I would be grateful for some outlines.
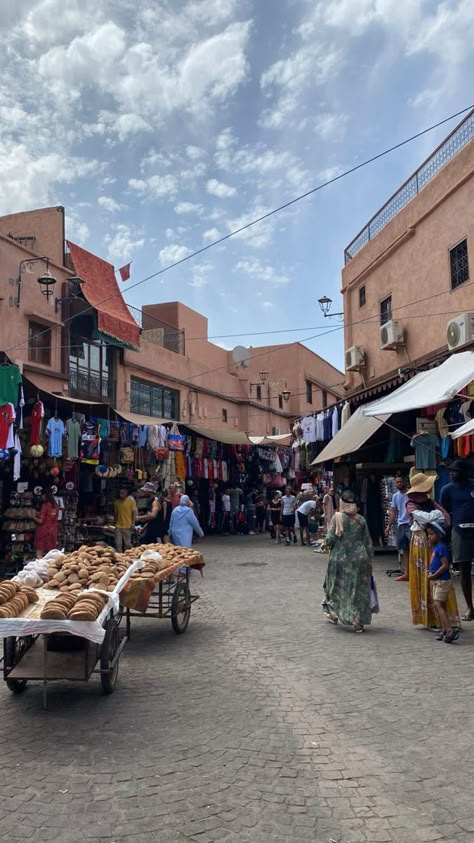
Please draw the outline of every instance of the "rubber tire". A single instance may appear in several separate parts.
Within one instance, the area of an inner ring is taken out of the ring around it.
[[[117,661],[114,668],[110,670],[110,664],[120,644],[120,639],[118,622],[115,618],[111,618],[106,622],[105,632],[105,636],[100,649],[100,667],[102,671],[108,671],[105,673],[101,673],[101,682],[104,694],[110,694],[114,691],[118,676],[119,668],[119,661]]]
[[[14,636],[9,636],[4,641],[4,661],[10,665],[15,665],[18,661],[16,657],[17,647],[22,646],[18,643],[22,640],[18,639]],[[5,680],[8,688],[15,694],[19,694],[23,693],[27,685],[27,680],[7,679]]]
[[[178,582],[175,588],[173,595],[171,607],[171,621],[173,630],[177,634],[183,634],[186,630],[189,623],[191,612],[191,597],[188,585],[184,582]],[[185,612],[179,611],[181,602],[185,600]]]

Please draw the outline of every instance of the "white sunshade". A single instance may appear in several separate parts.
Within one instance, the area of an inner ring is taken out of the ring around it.
[[[359,449],[380,427],[390,417],[390,413],[386,414],[379,418],[374,418],[364,415],[364,411],[373,406],[373,404],[368,404],[358,408],[335,436],[311,464],[314,465],[334,459],[353,452]]]
[[[266,446],[273,445],[280,445],[282,446],[291,444],[292,438],[292,434],[277,434],[275,435],[271,435],[257,436],[249,435],[248,438],[251,444],[256,445],[262,445]]]
[[[474,351],[465,351],[451,356],[439,366],[428,371],[420,372],[389,395],[376,402],[372,402],[364,408],[364,416],[380,416],[384,414],[393,414],[430,406],[440,404],[450,400],[474,378]]]
[[[464,424],[460,427],[456,429],[453,433],[450,434],[453,439],[456,439],[466,435],[471,435],[474,431],[474,419],[471,419]]]

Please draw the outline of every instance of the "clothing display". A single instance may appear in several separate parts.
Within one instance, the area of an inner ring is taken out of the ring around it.
[[[13,426],[16,416],[13,404],[10,403],[0,406],[0,449],[4,450],[14,446],[14,437]]]
[[[415,460],[416,468],[422,470],[431,469],[435,469],[438,461],[437,452],[440,444],[438,436],[431,434],[416,434],[412,439],[411,444],[415,451]]]
[[[67,443],[68,447],[67,451],[69,459],[77,459],[79,455],[79,448],[81,436],[81,426],[76,418],[72,418],[67,421],[66,426]]]
[[[34,405],[31,414],[31,422],[30,445],[40,445],[42,436],[41,435],[42,423],[45,413],[43,402],[38,400]]]
[[[63,421],[55,415],[54,417],[50,418],[46,427],[46,433],[48,437],[48,453],[50,457],[62,457],[62,451],[63,437],[65,433],[65,426]]]
[[[19,388],[22,382],[22,377],[18,366],[14,365],[0,365],[0,405],[11,404],[15,407],[17,406],[19,395]]]

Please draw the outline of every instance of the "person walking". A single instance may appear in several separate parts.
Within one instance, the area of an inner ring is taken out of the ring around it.
[[[474,557],[474,481],[469,478],[467,466],[462,460],[455,460],[450,468],[451,481],[441,489],[440,502],[452,518],[452,554],[454,566],[460,570],[460,577],[461,587],[467,607],[463,620],[470,621],[474,620],[474,612],[472,592],[472,561]]]
[[[131,548],[132,531],[134,526],[137,515],[137,505],[134,498],[130,495],[127,488],[123,487],[119,489],[119,498],[114,502],[115,522],[115,532],[114,536],[116,549],[119,553]]]
[[[266,504],[264,495],[261,493],[257,493],[255,500],[256,530],[257,534],[261,534],[265,532],[265,526]]]
[[[447,608],[447,601],[452,587],[451,576],[449,568],[449,552],[445,543],[446,535],[446,528],[439,522],[434,522],[427,527],[426,531],[432,551],[428,575],[433,603],[442,630],[435,638],[446,643],[451,643],[459,638],[459,629],[451,626],[450,620]]]
[[[294,532],[295,524],[295,506],[296,498],[293,494],[291,488],[287,487],[281,503],[282,510],[282,522],[285,534],[285,544],[290,546],[292,533],[294,542],[296,544],[296,536]]]
[[[224,535],[228,535],[230,531],[231,504],[231,499],[229,494],[227,490],[222,494],[222,512],[223,514],[222,531]]]
[[[334,490],[326,487],[324,491],[324,494],[322,503],[324,520],[324,526],[327,533],[330,523],[335,511],[335,499]]]
[[[34,545],[36,558],[40,559],[50,551],[57,548],[58,542],[58,530],[59,508],[51,490],[46,488],[41,494],[41,506],[38,514],[34,515],[34,519],[37,525],[34,538]]]
[[[396,581],[408,581],[409,576],[408,569],[408,554],[410,542],[410,520],[407,510],[408,497],[407,499],[405,479],[401,474],[396,474],[395,481],[397,490],[392,497],[389,518],[385,533],[386,538],[388,538],[395,522],[397,526],[396,537],[396,543],[399,559],[400,567],[402,574],[396,578]],[[402,569],[402,559],[404,567]]]
[[[149,544],[158,543],[161,539],[163,528],[163,515],[161,503],[156,495],[156,487],[152,482],[148,482],[142,487],[141,491],[146,493],[149,499],[146,514],[136,517],[136,523],[144,524],[144,528],[140,536],[142,543]]]
[[[299,505],[296,510],[298,517],[300,536],[301,546],[310,545],[309,517],[317,508],[317,502],[314,500],[308,500]]]
[[[443,525],[445,529],[450,526],[450,518],[447,512],[438,504],[429,498],[429,494],[432,490],[437,476],[429,476],[419,473],[413,475],[411,479],[411,485],[407,492],[407,511],[410,517],[411,525],[411,534],[409,552],[409,589],[412,618],[413,625],[421,625],[428,629],[436,629],[438,625],[438,619],[434,607],[431,594],[430,582],[428,578],[431,550],[426,531],[426,527],[436,522]],[[447,610],[450,626],[454,628],[460,628],[460,622],[454,590],[452,588],[447,598]]]
[[[371,585],[373,549],[370,534],[365,519],[357,513],[356,498],[352,492],[344,491],[339,502],[339,510],[333,517],[324,543],[330,550],[328,566],[323,587],[324,593],[323,607],[325,618],[333,624],[341,623],[354,626],[354,632],[361,633],[365,631],[365,626],[371,624]]]
[[[276,543],[281,544],[281,513],[282,509],[281,496],[280,492],[275,491],[272,498],[269,506],[270,510],[271,522],[274,532],[274,536]]]
[[[170,522],[170,533],[172,544],[180,546],[190,548],[192,547],[193,535],[195,533],[202,538],[204,533],[195,514],[190,506],[190,498],[186,495],[182,495],[178,506],[173,509]]]

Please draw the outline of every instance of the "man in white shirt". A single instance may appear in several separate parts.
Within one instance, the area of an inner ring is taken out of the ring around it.
[[[316,510],[317,504],[315,500],[309,500],[302,503],[297,509],[298,518],[299,524],[301,545],[310,544],[309,519],[310,514]],[[304,539],[306,536],[306,542]]]
[[[227,491],[222,494],[222,508],[223,514],[222,531],[224,535],[228,535],[230,530],[231,499]]]
[[[285,494],[282,498],[282,522],[285,533],[285,544],[290,546],[291,540],[291,535],[293,532],[293,540],[296,544],[296,536],[294,531],[295,523],[295,513],[294,515],[296,497],[292,493],[291,487],[286,487]]]

